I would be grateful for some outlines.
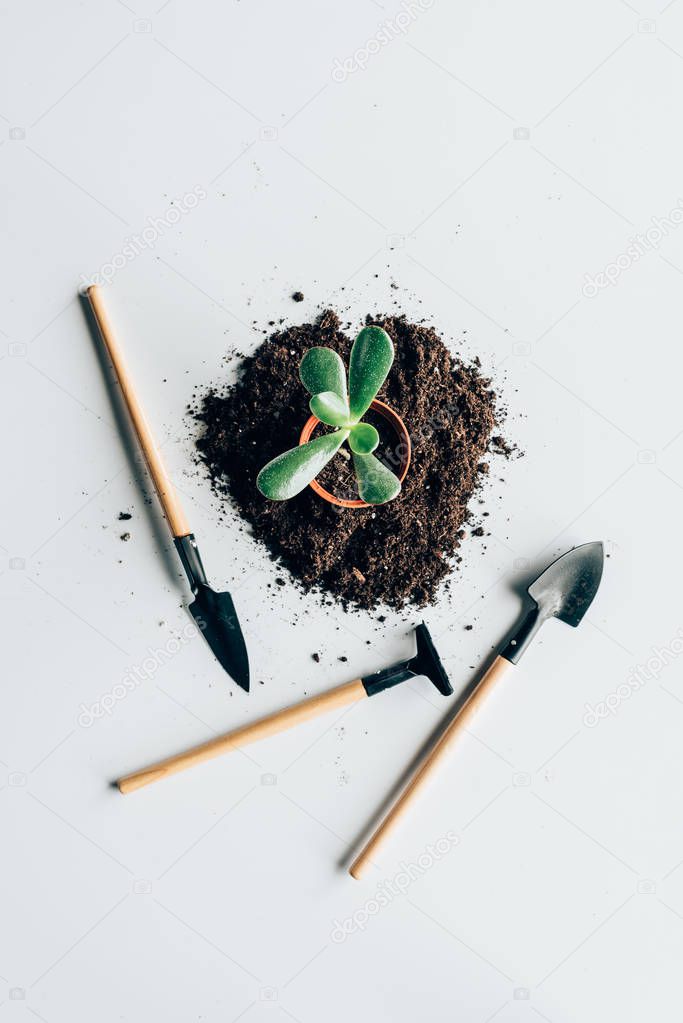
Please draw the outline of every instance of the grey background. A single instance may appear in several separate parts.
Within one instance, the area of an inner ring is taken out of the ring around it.
[[[683,507],[680,318],[683,230],[679,230],[683,9],[681,2],[518,3],[268,2],[40,2],[0,6],[0,173],[3,181],[0,337],[2,688],[0,699],[0,1020],[331,1021],[416,1018],[571,1023],[667,1016],[678,1003],[683,933],[683,833],[678,535]],[[516,617],[520,581],[572,544],[602,537],[610,556],[599,597],[578,633],[553,622],[492,702],[367,882],[351,882],[342,865],[447,708],[423,680],[123,800],[107,784],[120,774],[405,654],[416,613],[389,616],[384,627],[368,616],[322,608],[290,587],[266,590],[278,572],[230,515],[220,521],[209,486],[193,462],[193,427],[184,414],[194,388],[231,377],[226,351],[252,351],[269,319],[296,322],[330,302],[359,326],[367,312],[394,309],[436,323],[456,352],[480,358],[502,387],[511,412],[507,431],[527,456],[495,467],[484,494],[492,536],[467,542],[455,586],[425,613],[457,689],[466,684]],[[200,640],[177,643],[187,624],[184,590],[137,452],[128,452],[76,291],[101,273],[139,388],[215,582],[231,587],[247,632],[256,684],[248,697],[225,681]],[[102,704],[133,668],[148,676],[92,723],[82,709]],[[405,869],[451,831],[451,849],[405,883]],[[157,217],[146,249],[127,259],[124,246],[150,226]],[[205,196],[181,217],[168,213],[196,188]],[[300,287],[307,301],[295,307],[288,295]]]

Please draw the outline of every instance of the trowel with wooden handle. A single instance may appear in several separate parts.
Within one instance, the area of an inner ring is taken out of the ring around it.
[[[436,743],[419,765],[408,784],[377,830],[351,865],[350,872],[354,878],[360,879],[442,761],[461,732],[471,721],[495,685],[511,666],[517,664],[542,625],[549,618],[554,617],[574,627],[578,626],[595,597],[602,576],[604,555],[602,542],[592,542],[580,546],[566,553],[551,564],[527,589],[532,605],[505,646],[478,683],[465,703],[456,708]]]
[[[244,639],[231,595],[227,592],[216,591],[209,585],[196,542],[158,448],[140,402],[120,344],[102,297],[102,289],[96,284],[87,289],[88,298],[105,347],[113,365],[126,404],[164,512],[172,537],[195,598],[189,606],[189,610],[216,658],[228,675],[245,690],[249,692],[249,660]]]

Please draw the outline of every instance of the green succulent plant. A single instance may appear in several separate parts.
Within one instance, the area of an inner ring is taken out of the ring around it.
[[[394,348],[389,335],[380,327],[368,326],[361,330],[354,342],[349,359],[348,390],[344,364],[339,355],[327,347],[314,347],[305,353],[299,368],[300,379],[311,395],[310,410],[317,418],[334,430],[283,453],[272,460],[261,470],[257,478],[257,487],[268,499],[282,501],[294,497],[310,484],[346,442],[350,449],[360,498],[368,504],[383,504],[395,498],[402,487],[397,476],[373,455],[379,443],[379,434],[373,425],[361,421],[388,375],[394,358]]]

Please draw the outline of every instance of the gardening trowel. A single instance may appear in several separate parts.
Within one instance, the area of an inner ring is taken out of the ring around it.
[[[119,381],[120,386],[177,549],[195,598],[188,608],[218,661],[235,682],[249,692],[249,668],[247,651],[232,598],[228,592],[216,592],[209,586],[196,543],[158,449],[139,401],[121,349],[103,302],[100,286],[93,285],[86,291],[103,340]]]
[[[553,562],[527,589],[533,605],[515,629],[512,636],[473,690],[466,701],[455,709],[436,743],[419,765],[408,784],[384,820],[350,867],[350,873],[356,880],[360,878],[435,770],[459,734],[472,719],[497,681],[512,664],[516,665],[545,620],[553,616],[574,627],[578,626],[596,594],[603,571],[603,545],[599,541],[576,547]]]

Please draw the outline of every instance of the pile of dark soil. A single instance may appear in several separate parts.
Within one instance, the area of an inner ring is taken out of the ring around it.
[[[307,590],[318,587],[351,604],[368,609],[382,603],[398,609],[408,602],[423,605],[433,601],[439,585],[451,571],[470,516],[467,505],[489,465],[483,460],[489,448],[506,454],[503,439],[492,436],[496,426],[496,398],[489,380],[481,376],[478,360],[469,367],[453,357],[433,328],[408,322],[404,317],[367,317],[367,322],[381,325],[393,339],[397,357],[379,397],[391,405],[404,419],[412,439],[412,463],[399,498],[385,505],[366,509],[343,509],[325,502],[309,489],[288,502],[270,502],[259,493],[254,482],[263,464],[295,444],[308,414],[308,395],[298,379],[298,366],[304,351],[318,344],[337,350],[347,364],[352,338],[342,331],[338,315],[328,310],[315,322],[277,331],[244,361],[238,383],[224,394],[213,389],[201,397],[195,414],[205,425],[198,447],[218,494],[231,497],[255,534]]]

